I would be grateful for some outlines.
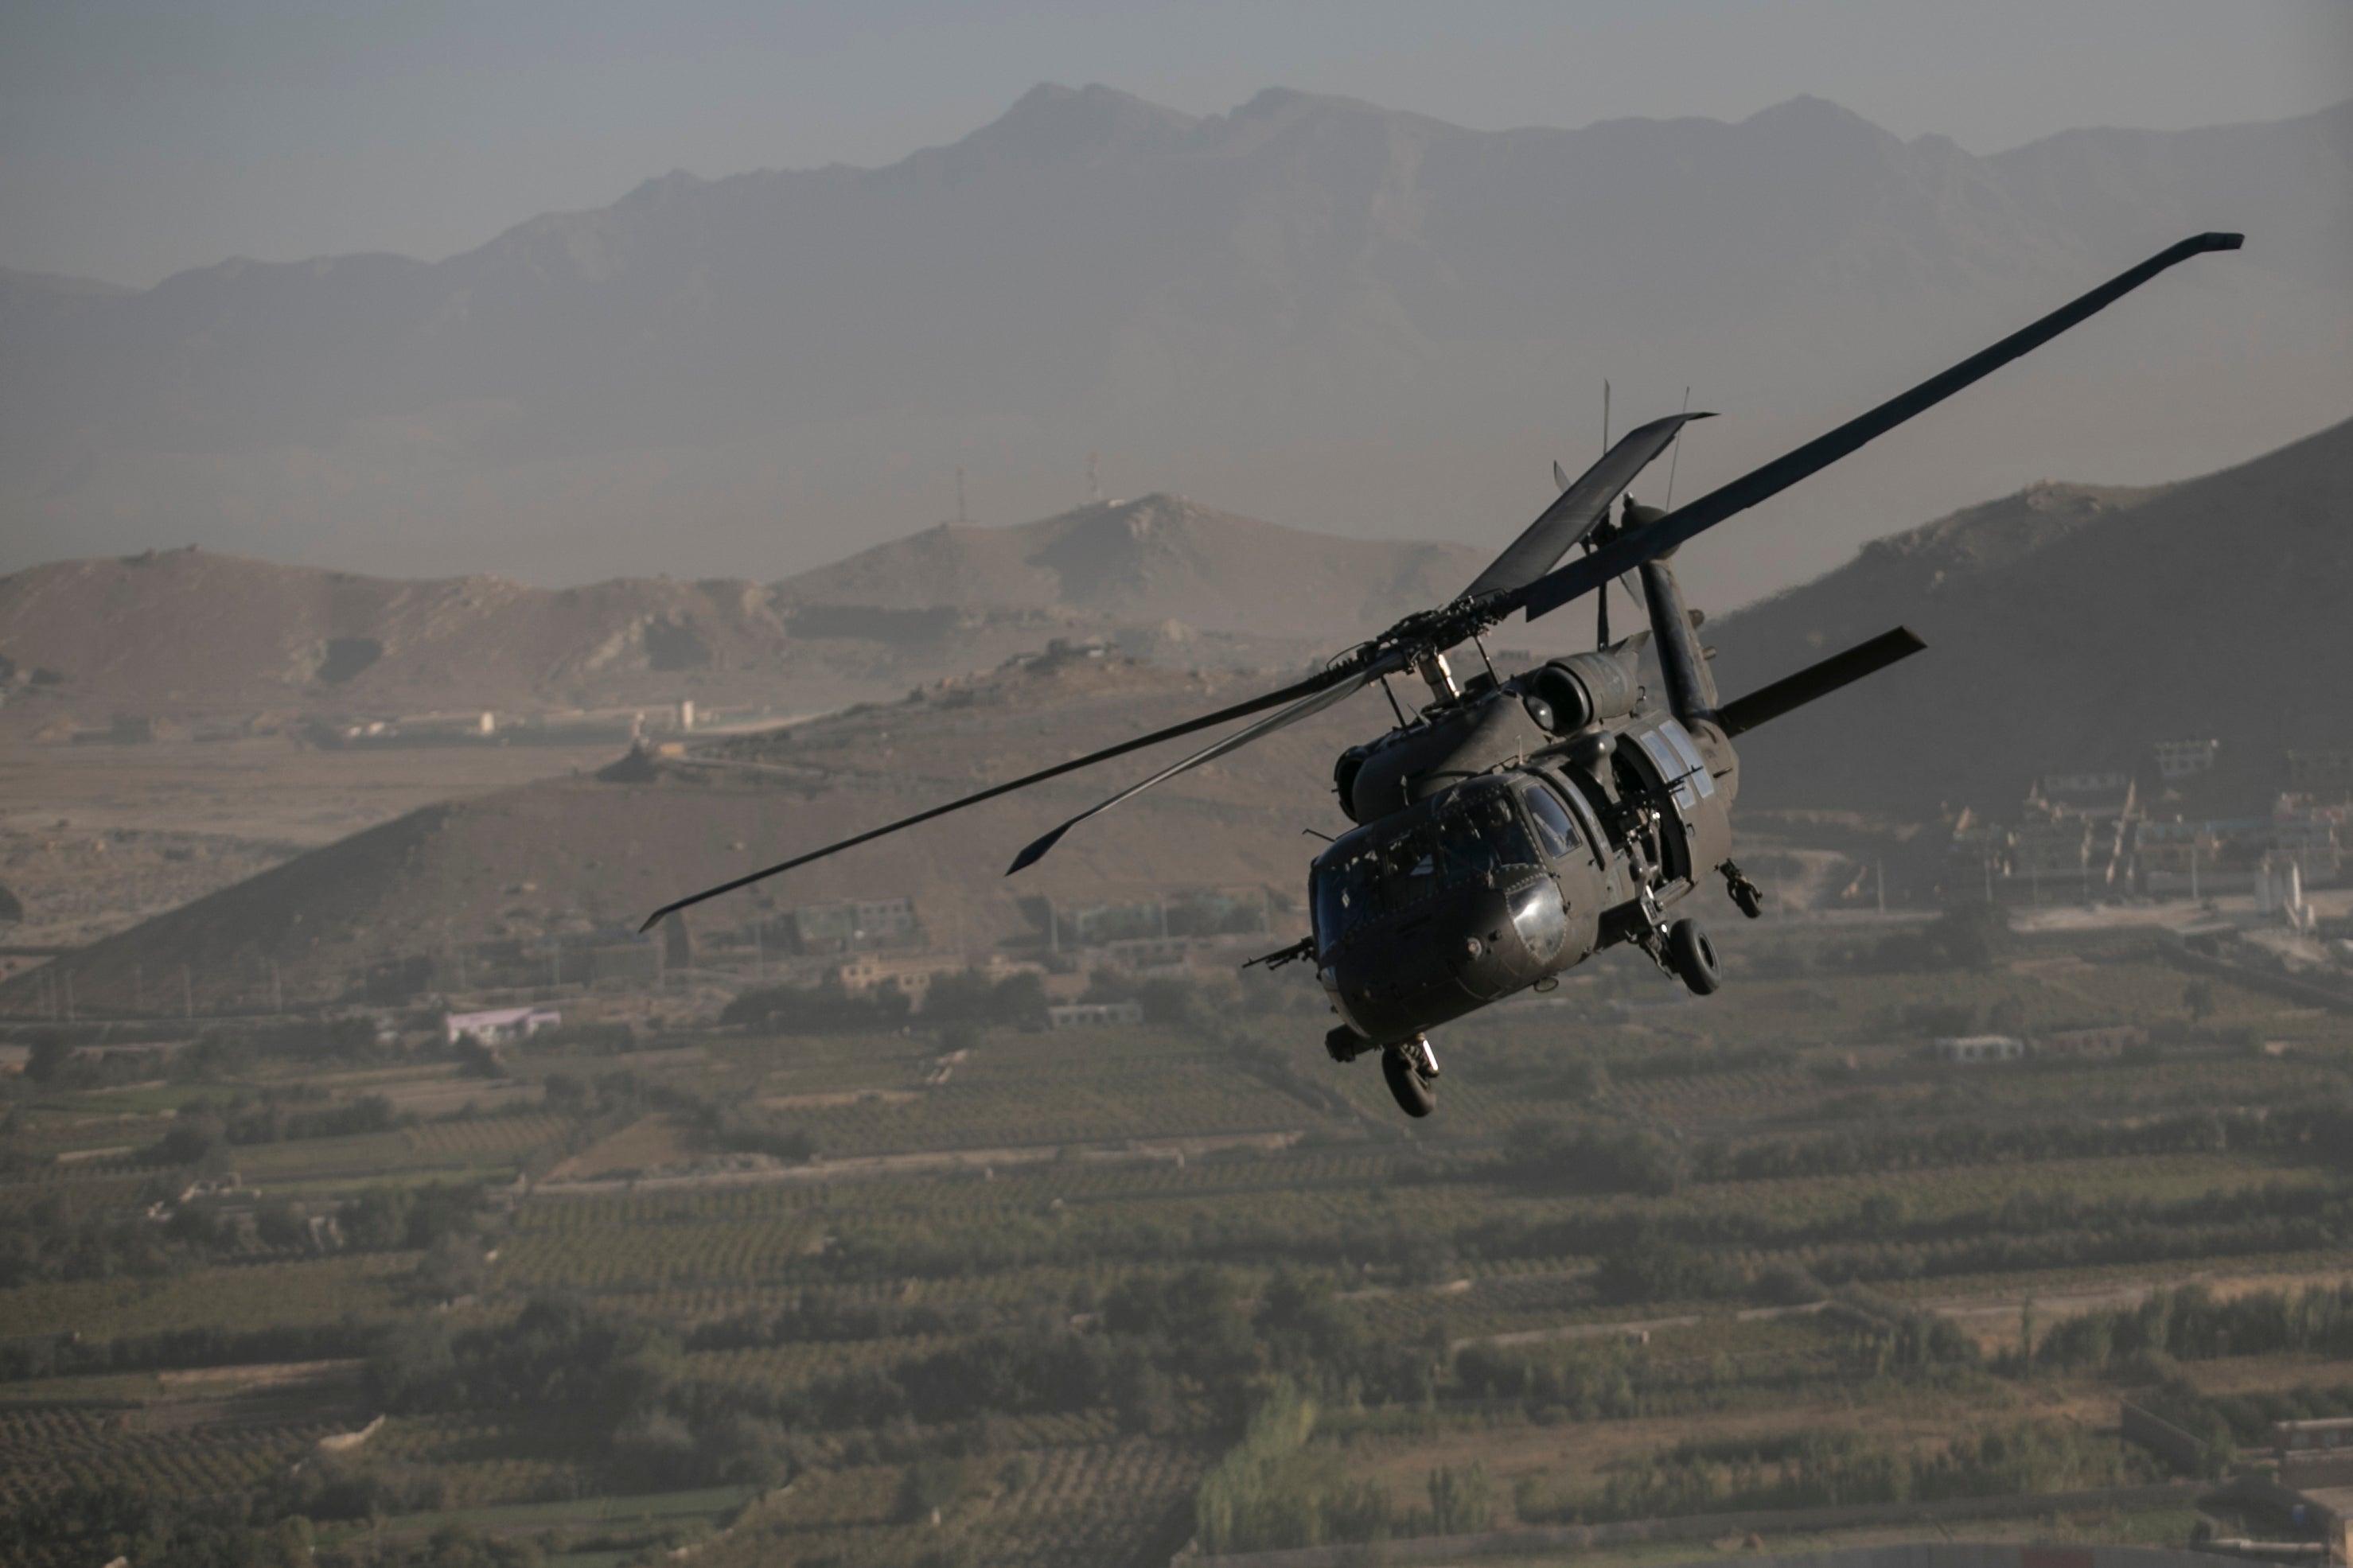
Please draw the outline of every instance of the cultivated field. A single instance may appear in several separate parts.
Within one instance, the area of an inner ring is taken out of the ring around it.
[[[288,1029],[131,1067],[78,1061],[10,1082],[0,1208],[0,1492],[33,1563],[79,1562],[43,1508],[121,1488],[190,1509],[227,1494],[312,1521],[324,1551],[403,1552],[456,1527],[509,1553],[586,1568],[693,1547],[706,1563],[1159,1563],[1190,1539],[1226,1548],[1843,1501],[2144,1486],[2175,1471],[2117,1434],[2126,1399],[2248,1453],[2273,1415],[2353,1410],[2351,1019],[2221,982],[2195,993],[2155,942],[2042,937],[1979,970],[1892,970],[1852,939],[1770,924],[1731,933],[1733,983],[1708,1002],[1668,1005],[1656,974],[1620,963],[1449,1032],[1439,1117],[1409,1127],[1370,1067],[1324,1061],[1312,982],[1285,975],[1237,992],[1146,985],[1143,1028],[1049,1033],[984,1018],[871,1034],[776,1035],[703,1025],[637,1039],[560,1033],[483,1064],[396,1042],[345,1051]],[[1933,1061],[1927,1037],[1989,1024],[2027,1034],[2129,1022],[2147,1037],[2123,1055],[1957,1068]],[[2179,1501],[2056,1531],[2179,1541],[2196,1518]]]

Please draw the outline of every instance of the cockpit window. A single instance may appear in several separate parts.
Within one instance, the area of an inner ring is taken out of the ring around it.
[[[1313,891],[1316,931],[1324,948],[1336,943],[1370,918],[1408,908],[1440,888],[1479,879],[1507,868],[1538,863],[1529,832],[1504,793],[1486,793],[1451,805],[1436,816],[1366,846],[1345,860],[1326,863],[1314,872]]]
[[[1578,843],[1577,835],[1565,806],[1550,790],[1540,784],[1532,784],[1524,788],[1521,793],[1539,841],[1547,856],[1556,859],[1568,854]]]

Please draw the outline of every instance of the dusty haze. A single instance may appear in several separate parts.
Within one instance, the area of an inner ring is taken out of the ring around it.
[[[1833,565],[1862,541],[2043,477],[2153,483],[2240,461],[2353,412],[2353,105],[2274,123],[2171,132],[2081,131],[1982,158],[1935,135],[1905,141],[1826,100],[1799,98],[1739,121],[1622,120],[1574,131],[1474,132],[1356,101],[1271,89],[1228,114],[1196,118],[1107,88],[1045,87],[961,141],[885,167],[652,180],[608,208],[527,221],[481,248],[432,265],[382,254],[285,265],[225,262],[136,294],[15,274],[0,279],[0,501],[12,521],[0,564],[183,544],[404,575],[491,570],[552,585],[622,574],[781,577],[953,514],[958,468],[976,521],[1021,521],[1083,500],[1089,454],[1113,495],[1174,489],[1212,505],[1332,532],[1498,545],[1547,499],[1546,466],[1598,449],[1605,375],[1623,424],[1694,400],[1726,416],[1692,436],[1674,482],[1691,496],[1936,369],[2187,232],[2239,227],[2253,237],[2241,256],[2185,272],[1711,541],[1686,569],[1699,598],[1736,604]]]

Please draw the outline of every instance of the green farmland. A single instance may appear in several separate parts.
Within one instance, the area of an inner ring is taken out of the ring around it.
[[[1369,1067],[1330,1064],[1312,981],[1145,987],[1143,1028],[1052,1032],[994,1026],[794,1036],[700,1024],[621,1042],[557,1036],[485,1063],[421,1048],[355,1062],[291,1037],[195,1052],[135,1084],[76,1066],[8,1080],[0,1178],[0,1559],[22,1563],[271,1562],[300,1542],[322,1563],[778,1563],[1066,1568],[1164,1563],[1189,1541],[1223,1549],[1900,1498],[2142,1485],[2173,1473],[2116,1432],[2122,1400],[2161,1405],[2226,1449],[2252,1450],[2277,1415],[2353,1412],[2353,1021],[2219,983],[2188,1000],[2184,975],[2131,943],[2036,944],[1982,970],[1887,971],[1822,937],[1765,925],[1727,941],[1733,982],[1709,1001],[1667,1006],[1656,973],[1620,963],[1447,1034],[1440,1113],[1409,1128]],[[2038,1035],[2113,1024],[2142,1031],[2124,1052],[1958,1067],[1933,1059],[1930,1036],[1987,1027]],[[2194,1522],[2179,1505],[2120,1530],[2175,1541]]]

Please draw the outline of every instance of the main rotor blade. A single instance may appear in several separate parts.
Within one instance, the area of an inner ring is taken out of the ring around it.
[[[1533,620],[1652,558],[1664,554],[1702,531],[1778,494],[2073,327],[2175,265],[2204,252],[2238,249],[2244,236],[2229,233],[2208,233],[2187,238],[1958,364],[1809,443],[1627,536],[1529,584],[1516,599]]]
[[[1307,697],[1183,759],[1066,821],[1024,847],[1006,872],[1008,877],[1038,862],[1074,826],[1171,778],[1238,750],[1278,730],[1337,704],[1383,676],[1406,668],[1409,661],[1405,652],[1392,652],[1366,668],[1326,690]]]
[[[662,906],[647,918],[638,930],[649,931],[667,915],[860,845],[1044,781],[1239,718],[1242,718],[1345,684],[1351,691],[1363,684],[1349,670],[1325,670],[1301,681],[1252,699],[972,794],[705,889]]]
[[[1681,414],[1639,426],[1613,445],[1603,458],[1572,483],[1563,481],[1562,494],[1464,590],[1464,597],[1525,586],[1546,574],[1602,519],[1611,502],[1668,447],[1685,422],[1715,416],[1704,412]]]

